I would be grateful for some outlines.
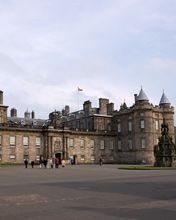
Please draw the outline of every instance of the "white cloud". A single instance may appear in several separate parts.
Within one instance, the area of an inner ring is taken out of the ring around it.
[[[1,29],[0,36],[0,82],[2,91],[4,90],[6,104],[11,107],[16,106],[21,114],[28,108],[36,111],[37,117],[47,117],[50,110],[63,108],[65,104],[69,104],[74,111],[77,107],[77,97],[76,90],[77,86],[83,87],[84,91],[81,95],[80,100],[80,106],[85,99],[89,99],[97,106],[99,97],[106,97],[116,103],[117,109],[124,99],[129,106],[133,103],[134,93],[138,93],[142,84],[148,96],[154,104],[158,104],[163,87],[169,99],[175,104],[174,96],[175,68],[176,55],[174,50],[176,42],[175,40],[176,32],[175,24],[176,20],[175,12],[176,8],[176,4],[174,0],[157,0],[153,1],[137,0],[112,0],[108,1],[90,0],[91,1],[71,0],[25,0],[0,0],[0,15],[1,13],[0,26]]]

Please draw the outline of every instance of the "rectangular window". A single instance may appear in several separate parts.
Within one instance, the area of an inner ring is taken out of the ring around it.
[[[69,140],[69,147],[73,147],[74,145],[74,139],[72,138],[70,139]]]
[[[121,132],[121,124],[119,122],[117,125],[117,131],[120,132]]]
[[[121,147],[122,143],[121,140],[118,140],[118,150],[121,150],[122,145]]]
[[[40,148],[36,148],[36,155],[39,156],[40,156]]]
[[[36,146],[39,147],[40,147],[41,143],[41,138],[40,137],[36,137]]]
[[[85,155],[81,155],[81,161],[84,161],[85,159]]]
[[[83,148],[85,147],[85,140],[81,139],[80,142],[80,147]]]
[[[36,156],[36,161],[40,161],[40,156]]]
[[[16,138],[15,136],[10,136],[10,146],[15,146]]]
[[[0,162],[2,159],[2,155],[0,153]]]
[[[0,136],[0,147],[2,144],[2,136]]]
[[[110,156],[109,159],[110,161],[114,161],[114,157],[112,156]]]
[[[100,142],[100,148],[102,151],[105,147],[105,142],[106,141],[102,140]]]
[[[109,149],[112,150],[114,149],[114,142],[111,140],[109,143]]]
[[[10,155],[10,159],[15,159],[15,155]]]
[[[92,140],[91,139],[90,144],[91,149],[94,149],[94,140]]]
[[[132,150],[133,146],[132,144],[132,140],[130,138],[128,141],[128,146],[129,150]]]
[[[142,120],[141,119],[140,124],[141,129],[144,129],[145,127],[145,122],[146,121]]]
[[[29,144],[29,137],[23,137],[23,146],[28,146]]]
[[[91,161],[94,161],[95,159],[94,155],[91,155]]]
[[[141,147],[142,149],[146,148],[146,140],[147,139],[143,138],[141,140]]]
[[[158,132],[159,129],[159,121],[157,119],[155,122],[155,127]]]
[[[131,133],[132,129],[132,121],[129,121],[128,124],[128,131],[130,131]]]

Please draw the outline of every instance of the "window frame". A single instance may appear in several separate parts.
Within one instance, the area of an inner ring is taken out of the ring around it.
[[[15,147],[16,145],[16,136],[10,136],[9,139],[9,143],[10,147]]]
[[[28,147],[29,145],[29,136],[23,136],[23,145],[24,147]]]

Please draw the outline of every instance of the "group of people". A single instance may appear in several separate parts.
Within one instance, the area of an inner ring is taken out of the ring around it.
[[[51,158],[49,159],[41,159],[39,162],[39,167],[42,168],[59,168],[60,164],[62,167],[65,167],[65,161],[63,158],[60,162],[59,158]],[[28,168],[29,163],[28,160],[29,159],[26,159],[24,160],[25,168]],[[32,160],[30,163],[32,168],[34,168],[35,162]]]
[[[60,162],[59,158],[52,158],[48,159],[40,159],[39,163],[39,167],[42,168],[59,168],[60,164],[63,167],[65,167],[66,164],[64,159],[63,158]],[[99,164],[101,167],[103,163],[103,159],[101,156],[99,159]],[[29,167],[28,166],[28,159],[26,159],[24,160],[25,168]],[[35,162],[32,160],[30,163],[32,168],[34,168]],[[74,163],[73,159],[71,157],[70,162],[70,164],[73,165]]]

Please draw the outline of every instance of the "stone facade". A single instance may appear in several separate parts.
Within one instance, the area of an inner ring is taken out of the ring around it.
[[[69,160],[71,157],[75,163],[83,164],[86,163],[98,163],[101,156],[105,163],[145,163],[154,164],[154,158],[153,150],[161,133],[160,128],[164,117],[169,126],[170,136],[174,137],[174,123],[173,119],[174,109],[170,104],[164,95],[158,106],[153,106],[149,101],[142,88],[139,95],[135,95],[135,104],[128,108],[124,102],[118,111],[114,109],[114,103],[109,103],[109,99],[99,98],[99,108],[94,108],[89,100],[84,102],[82,110],[70,113],[70,109],[68,105],[61,111],[54,111],[49,114],[49,119],[45,120],[35,119],[35,113],[25,112],[25,116],[22,118],[17,117],[17,110],[12,108],[10,117],[7,117],[7,106],[3,106],[3,91],[0,92],[0,162],[6,162],[23,163],[25,158],[32,160],[38,161],[41,157],[45,158],[58,157],[60,161],[62,159]]]

